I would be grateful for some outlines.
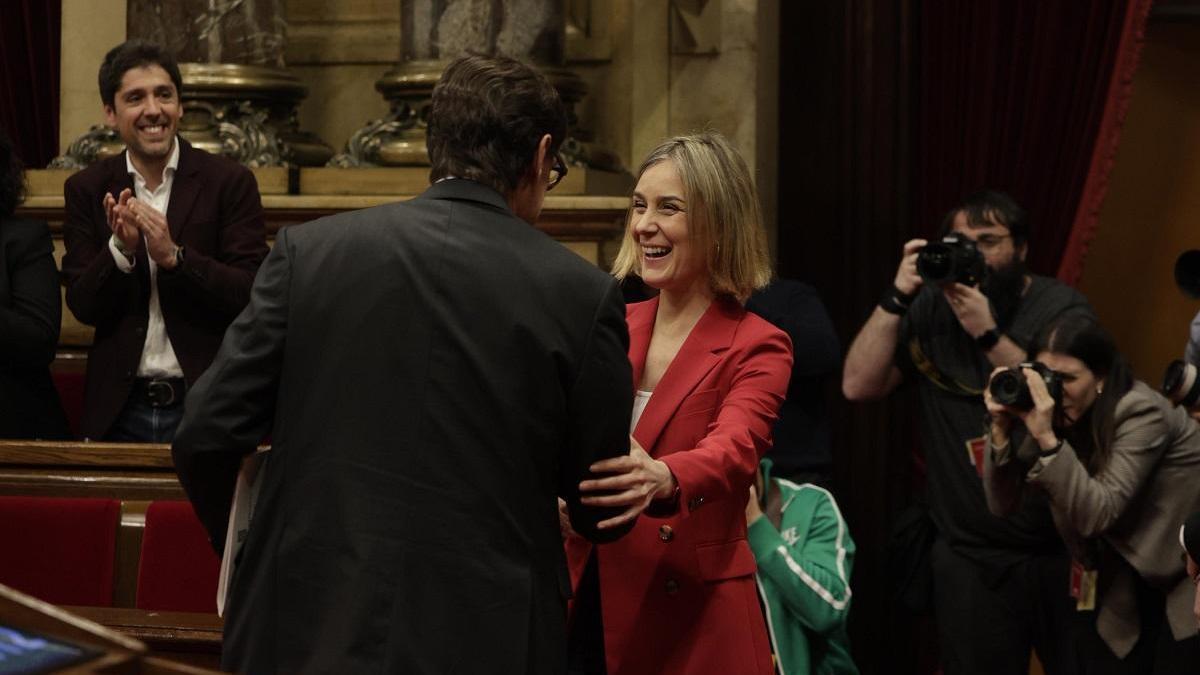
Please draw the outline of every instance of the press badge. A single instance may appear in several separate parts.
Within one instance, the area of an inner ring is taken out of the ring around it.
[[[1091,611],[1095,609],[1095,602],[1097,579],[1097,571],[1085,569],[1078,561],[1072,561],[1070,587],[1070,594],[1077,600],[1076,611]]]
[[[968,459],[980,478],[983,478],[984,462],[984,454],[987,446],[986,437],[981,437],[976,438],[965,441]]]

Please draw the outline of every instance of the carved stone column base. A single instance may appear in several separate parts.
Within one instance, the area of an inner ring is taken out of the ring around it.
[[[95,125],[71,143],[64,154],[54,158],[47,166],[48,169],[67,169],[76,170],[84,168],[95,161],[119,154],[124,150],[124,144],[115,130],[105,125]]]
[[[406,166],[429,166],[425,135],[432,92],[447,62],[426,60],[401,62],[382,76],[376,83],[376,88],[391,105],[388,117],[371,121],[352,135],[343,151],[330,160],[329,165],[341,167]],[[567,110],[569,135],[563,145],[563,153],[567,162],[575,166],[586,166],[612,171],[621,171],[622,167],[616,155],[592,144],[588,133],[578,128],[573,106],[586,94],[587,86],[573,71],[560,67],[543,67],[542,71],[559,93]]]
[[[390,104],[390,111],[387,117],[370,121],[349,138],[343,151],[332,158],[328,165],[340,167],[413,166],[429,166],[425,140],[426,123],[433,90],[446,63],[438,61],[413,61],[399,64],[380,77],[375,86]]]
[[[180,67],[184,82],[184,112],[179,131],[192,145],[228,156],[248,166],[279,166],[284,165],[317,166],[325,163],[333,153],[332,149],[317,137],[298,128],[297,107],[307,94],[307,87],[284,69],[235,64],[183,63]]]

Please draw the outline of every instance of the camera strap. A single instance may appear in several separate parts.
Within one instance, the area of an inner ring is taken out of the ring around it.
[[[962,396],[975,397],[983,396],[983,389],[970,387],[942,373],[925,354],[920,344],[919,338],[915,336],[910,339],[908,346],[910,357],[915,367],[930,381],[936,386],[949,393]]]

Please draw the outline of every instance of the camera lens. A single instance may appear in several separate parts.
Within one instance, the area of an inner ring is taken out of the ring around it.
[[[990,387],[992,398],[998,403],[1009,406],[1018,406],[1022,400],[1022,395],[1026,390],[1025,378],[1019,371],[1010,369],[998,373],[992,380]]]
[[[950,278],[953,271],[953,254],[945,244],[933,243],[925,246],[918,255],[917,262],[917,270],[921,277],[931,283],[940,283]]]
[[[1182,360],[1175,360],[1165,370],[1161,392],[1174,403],[1190,409],[1196,407],[1197,402],[1200,398],[1200,380],[1197,376],[1197,367]]]

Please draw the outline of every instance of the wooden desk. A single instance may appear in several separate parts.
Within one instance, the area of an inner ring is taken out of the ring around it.
[[[219,670],[223,625],[223,620],[214,614],[148,611],[129,608],[111,608],[68,606],[64,610],[132,638],[146,645],[152,655],[191,665]]]

